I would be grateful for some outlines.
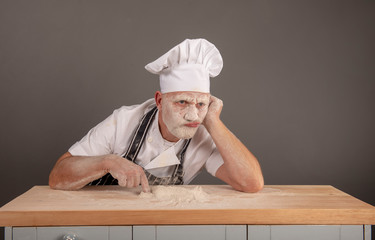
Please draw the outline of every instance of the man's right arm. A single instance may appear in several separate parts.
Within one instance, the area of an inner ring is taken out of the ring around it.
[[[132,188],[141,185],[144,192],[149,192],[150,190],[147,179],[143,170],[141,167],[119,156],[111,154],[99,156],[74,156],[67,152],[59,158],[51,172],[49,178],[49,184],[51,188],[63,190],[76,190],[85,186],[89,183],[109,173],[118,180],[120,186]]]

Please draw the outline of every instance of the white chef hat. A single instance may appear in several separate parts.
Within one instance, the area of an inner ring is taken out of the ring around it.
[[[170,50],[155,61],[150,63],[145,66],[146,70],[154,74],[159,74],[160,82],[160,88],[162,93],[185,91],[192,91],[208,93],[210,92],[210,78],[219,75],[223,66],[223,61],[219,51],[213,44],[204,39],[187,39]]]

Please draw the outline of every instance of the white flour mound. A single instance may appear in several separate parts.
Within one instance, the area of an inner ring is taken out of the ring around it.
[[[147,193],[141,192],[140,198],[156,198],[157,200],[174,204],[186,203],[197,202],[206,202],[209,200],[209,196],[206,192],[205,193],[200,185],[192,189],[185,188],[172,186],[156,186],[152,188],[152,193]]]

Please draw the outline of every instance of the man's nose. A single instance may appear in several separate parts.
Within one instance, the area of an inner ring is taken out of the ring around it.
[[[189,121],[193,121],[197,119],[198,117],[198,109],[194,106],[189,106],[189,107],[184,117],[185,119],[185,120]]]

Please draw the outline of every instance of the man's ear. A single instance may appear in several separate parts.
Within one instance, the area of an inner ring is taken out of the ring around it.
[[[156,91],[155,96],[155,101],[156,105],[160,111],[161,108],[162,96],[162,94],[160,91]]]

